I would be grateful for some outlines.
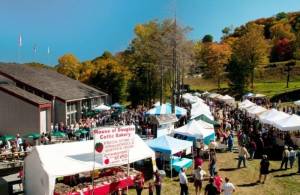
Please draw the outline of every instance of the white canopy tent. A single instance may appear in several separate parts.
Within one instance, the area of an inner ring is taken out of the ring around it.
[[[269,115],[269,116],[264,118],[263,121],[263,123],[267,124],[274,125],[277,121],[287,119],[290,115],[281,111],[276,111],[278,112],[271,114],[273,115]]]
[[[103,104],[100,105],[95,107],[94,106],[93,110],[97,110],[106,111],[112,109],[110,107]]]
[[[268,121],[265,119],[269,119],[272,118],[277,115],[280,114],[279,111],[273,108],[273,109],[268,110],[265,112],[259,115],[258,117],[260,121],[261,122],[263,123],[268,124]]]
[[[220,96],[217,98],[221,101],[225,102],[225,103],[230,105],[234,105],[235,101],[236,100],[232,97],[228,95],[224,95],[226,96]]]
[[[174,130],[174,134],[178,134],[190,137],[193,137],[197,139],[203,139],[206,143],[207,141],[206,145],[212,139],[210,138],[214,138],[215,133],[213,125],[200,120],[199,121],[193,120],[187,124],[181,127]],[[205,140],[206,139],[208,140]]]
[[[242,102],[238,104],[240,105],[238,105],[240,109],[245,109],[253,106],[256,105],[256,104],[252,102],[247,99]]]
[[[214,120],[214,119],[209,108],[205,103],[201,102],[196,102],[198,103],[192,104],[191,115],[191,119],[193,119],[203,114],[205,115],[212,120]]]
[[[300,130],[300,116],[294,114],[292,115],[291,115],[287,118],[282,119],[274,122],[274,126],[279,129],[283,131],[295,131]]]
[[[267,109],[261,106],[254,105],[254,106],[247,108],[246,110],[250,117],[254,117],[253,118],[266,111],[267,111]]]
[[[223,96],[221,95],[216,93],[212,93],[208,95],[208,97],[214,99],[214,98],[218,98],[219,96]]]
[[[107,168],[102,163],[101,155],[96,156],[96,162],[94,163],[94,140],[90,140],[86,141],[68,143],[36,146],[32,151],[25,159],[24,165],[25,175],[25,186],[26,194],[53,195],[55,184],[55,179],[58,177],[72,175],[83,172],[92,171],[95,165],[95,169]],[[134,147],[129,152],[129,163],[130,163],[144,159],[149,158],[155,159],[155,154],[153,150],[147,146],[147,144],[137,135],[135,135],[135,140]]]
[[[294,104],[298,106],[300,106],[300,100],[296,100],[298,101],[294,101]]]

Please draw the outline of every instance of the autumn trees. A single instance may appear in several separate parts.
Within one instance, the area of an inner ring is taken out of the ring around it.
[[[269,18],[262,18],[233,29],[233,27],[226,27],[222,30],[223,35],[219,41],[215,41],[212,35],[208,34],[194,41],[188,39],[187,35],[192,29],[181,25],[172,20],[167,20],[159,21],[155,20],[142,24],[138,24],[134,29],[134,36],[130,43],[126,49],[115,54],[105,52],[100,56],[94,59],[81,62],[72,54],[67,54],[59,58],[58,62],[57,71],[70,77],[100,88],[111,95],[113,101],[121,101],[125,100],[129,101],[134,105],[143,104],[150,105],[153,100],[158,99],[167,100],[181,89],[183,77],[189,73],[193,74],[201,72],[205,77],[214,80],[219,90],[223,81],[228,82],[230,89],[238,94],[242,94],[248,89],[249,85],[254,89],[255,72],[264,71],[264,66],[270,62],[286,61],[292,59],[300,59],[300,14],[293,14],[279,13],[275,17]]]
[[[229,45],[225,43],[213,43],[206,45],[203,51],[203,61],[207,64],[207,68],[209,73],[213,79],[217,82],[218,89],[220,89],[220,84],[221,80],[224,75],[226,66],[229,62],[231,58],[231,49]]]
[[[74,79],[79,80],[86,83],[99,88],[111,95],[113,102],[117,102],[125,99],[126,91],[126,83],[130,75],[130,74],[126,66],[124,66],[119,62],[121,61],[118,56],[114,56],[108,52],[104,52],[101,56],[94,59],[90,61],[79,62],[75,56],[71,54],[67,54],[59,58],[59,65],[56,67],[57,71],[70,77]]]

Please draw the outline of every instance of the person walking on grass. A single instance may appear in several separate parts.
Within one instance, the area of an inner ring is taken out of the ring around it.
[[[158,170],[156,170],[154,174],[154,186],[155,184],[156,195],[160,195],[161,193],[162,179],[162,178]]]
[[[289,157],[289,153],[288,146],[284,146],[284,150],[282,154],[282,160],[280,169],[284,168],[283,167],[283,165],[285,165],[285,169],[287,169],[288,161]]]
[[[222,187],[221,191],[224,192],[224,195],[232,195],[233,193],[234,191],[235,193],[235,186],[231,183],[229,182],[229,178],[227,177],[225,177],[225,182]]]
[[[245,149],[245,145],[242,145],[239,150],[238,163],[238,168],[240,168],[241,164],[242,161],[244,166],[245,168],[246,166],[246,158],[249,157],[249,154],[246,148]]]
[[[257,147],[255,141],[252,139],[250,142],[250,159],[248,160],[253,160],[254,158]]]
[[[181,190],[180,195],[188,195],[188,180],[186,175],[185,170],[184,168],[181,168],[181,170],[179,174],[179,178],[180,186]]]
[[[228,151],[232,152],[233,142],[233,133],[231,132],[228,137],[227,146],[228,144]]]
[[[209,180],[209,183],[206,185],[205,190],[205,195],[217,195],[217,189],[215,185],[214,184],[214,179],[212,176]]]
[[[141,195],[142,193],[142,191],[144,187],[144,179],[141,173],[140,173],[136,176],[135,180],[135,184],[136,190],[137,195]]]
[[[198,168],[194,170],[194,183],[196,194],[197,195],[201,193],[202,186],[202,182],[204,178],[204,175],[206,175],[206,172],[203,170],[202,170],[201,166],[198,166]]]
[[[261,179],[263,175],[264,177],[264,178],[262,183],[264,184],[266,179],[269,172],[269,165],[270,165],[267,155],[263,155],[262,158],[261,162],[260,163],[260,171],[259,180],[256,182],[261,183]]]
[[[216,169],[216,160],[217,162],[216,153],[214,151],[210,151],[209,166],[209,168],[210,176],[213,177]]]
[[[293,165],[296,159],[296,151],[292,148],[294,147],[290,147],[289,150],[289,160],[291,170],[293,167]]]
[[[214,175],[215,175],[214,178],[214,185],[216,186],[217,190],[217,194],[221,194],[221,189],[223,180],[221,176],[219,175],[217,171],[216,171]]]

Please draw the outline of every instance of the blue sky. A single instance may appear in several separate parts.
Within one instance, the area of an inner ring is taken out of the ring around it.
[[[226,26],[232,25],[236,27],[250,20],[259,18],[272,16],[279,12],[283,11],[287,12],[300,10],[300,4],[299,0],[185,0],[0,0],[0,61],[9,62],[24,62],[37,61],[43,63],[55,65],[59,57],[66,53],[72,53],[78,57],[81,61],[92,59],[102,54],[106,50],[113,52],[123,50],[127,47],[134,35],[133,32],[134,26],[139,23],[144,23],[153,19],[161,19],[172,17],[176,6],[177,18],[182,25],[193,27],[193,31],[189,34],[189,38],[195,40],[200,39],[206,34],[211,34],[218,40],[221,35],[221,30]],[[22,34],[23,42],[22,48],[18,48],[18,40],[19,34]],[[33,51],[34,45],[38,47],[35,55]],[[50,55],[47,54],[48,45],[50,48]]]

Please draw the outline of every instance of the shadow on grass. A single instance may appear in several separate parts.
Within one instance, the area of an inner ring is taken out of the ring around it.
[[[237,168],[222,168],[218,170],[221,171],[226,171],[224,172],[229,171],[233,171],[239,169]]]
[[[286,169],[282,169],[278,168],[280,169],[272,169],[268,172],[271,173],[272,173],[285,170]]]
[[[297,175],[297,173],[290,173],[288,174],[276,175],[273,177],[287,177],[295,175]]]
[[[254,182],[250,183],[240,184],[236,185],[239,187],[251,187],[255,186],[259,184],[258,182]]]

